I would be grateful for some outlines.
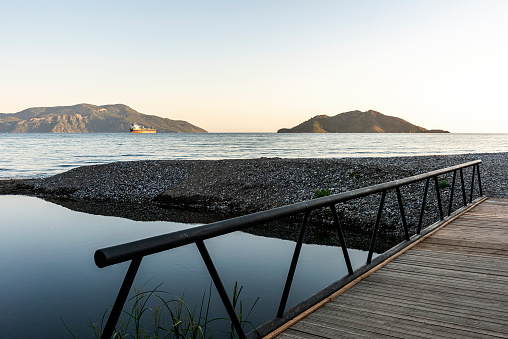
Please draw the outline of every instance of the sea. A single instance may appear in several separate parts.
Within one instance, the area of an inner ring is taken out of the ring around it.
[[[58,201],[26,196],[0,195],[0,338],[89,338],[94,334],[91,324],[101,324],[113,304],[128,267],[128,262],[101,269],[94,264],[93,255],[97,249],[197,226],[197,223],[182,223],[165,220],[147,221],[131,220],[120,216],[95,214],[79,206],[72,208]],[[60,173],[79,166],[114,162],[153,159],[213,159],[270,157],[293,158],[378,157],[474,153],[508,152],[508,134],[0,134],[0,179],[15,178],[40,178]],[[242,287],[240,299],[245,316],[254,304],[248,319],[256,327],[275,317],[295,247],[295,241],[241,232],[235,232],[205,242],[227,290],[231,294],[235,283]],[[210,295],[210,319],[225,318],[226,314],[196,246],[190,245],[144,258],[133,285],[139,291],[159,290],[167,298],[181,297],[190,310],[199,309],[204,296]],[[303,244],[288,303],[291,307],[348,274],[341,249],[335,246]],[[348,251],[354,268],[360,267],[368,258],[365,249],[352,246]],[[152,297],[141,323],[145,330],[152,328],[152,310],[162,305]],[[212,323],[215,338],[227,338],[228,321],[218,320]],[[124,323],[128,321],[128,313],[123,313]],[[346,232],[346,242],[351,235]]]
[[[136,134],[124,133],[56,134],[0,134],[0,178],[36,178],[54,175],[79,166],[124,161],[182,159],[221,159],[270,157],[291,158],[383,157],[450,154],[508,152],[508,134],[304,134],[250,133],[226,134]]]

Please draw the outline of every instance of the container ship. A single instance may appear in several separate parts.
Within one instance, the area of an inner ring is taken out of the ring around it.
[[[148,128],[139,125],[135,123],[133,123],[130,127],[130,132],[133,133],[156,133],[156,129]]]

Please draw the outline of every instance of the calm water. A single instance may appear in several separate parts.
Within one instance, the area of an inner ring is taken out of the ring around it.
[[[289,158],[358,157],[377,157],[419,155],[508,152],[508,134],[143,134],[5,134],[0,134],[0,178],[19,177],[40,177],[59,173],[78,166],[123,161],[153,159],[211,159],[277,157]]]
[[[20,196],[0,196],[1,237],[0,246],[0,338],[59,338],[70,337],[61,322],[60,316],[79,338],[89,337],[88,320],[99,322],[105,310],[112,305],[128,267],[125,263],[102,269],[96,268],[92,256],[96,249],[195,226],[168,222],[138,222],[121,218],[92,215],[73,211],[37,198]],[[273,318],[277,309],[294,249],[294,242],[251,235],[246,233],[237,232],[232,234],[207,241],[207,246],[227,289],[231,291],[235,281],[244,286],[241,297],[245,309],[259,297],[259,301],[250,318],[257,326]],[[211,280],[197,249],[193,244],[165,253],[144,258],[133,286],[150,289],[163,282],[161,289],[179,295],[185,291],[184,300],[189,306],[199,304],[204,291],[209,288]],[[302,251],[288,305],[292,306],[325,287],[347,273],[340,247],[304,245]],[[366,261],[366,253],[358,250],[350,250],[354,268],[359,266]],[[225,316],[222,304],[214,290],[212,317]]]

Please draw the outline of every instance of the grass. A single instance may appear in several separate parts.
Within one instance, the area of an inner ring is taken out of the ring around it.
[[[447,180],[443,178],[439,178],[438,181],[438,187],[442,189],[444,189],[450,187],[451,185]]]
[[[315,199],[331,195],[331,190],[329,189],[323,189],[319,188],[315,190],[314,195],[311,199]],[[324,207],[323,212],[327,217],[331,215],[331,211],[329,208],[325,208]]]
[[[211,289],[212,285],[210,282],[210,289],[203,294],[199,308],[190,309],[183,300],[184,294],[180,297],[164,291],[159,290],[161,284],[152,290],[143,291],[137,288],[133,297],[126,303],[131,305],[129,310],[123,310],[123,315],[119,320],[111,339],[120,339],[133,338],[137,339],[184,338],[196,339],[211,338],[217,335],[221,338],[238,338],[231,321],[227,318],[218,318],[210,319]],[[242,326],[247,333],[246,327],[250,330],[256,328],[248,319],[259,298],[253,304],[245,314],[240,296],[243,286],[239,287],[236,281],[233,288],[232,303]],[[92,336],[99,339],[104,327],[108,310],[105,310],[100,323],[89,321]],[[226,333],[214,332],[211,324],[220,321],[226,321],[230,323],[229,329]],[[74,339],[76,337],[62,319],[64,325]]]
[[[323,189],[319,188],[315,190],[314,195],[312,199],[315,199],[323,197],[328,196],[331,194],[331,190],[329,189]]]
[[[356,180],[360,180],[363,176],[363,173],[359,170],[355,170],[355,171],[351,173],[351,176],[355,178]]]

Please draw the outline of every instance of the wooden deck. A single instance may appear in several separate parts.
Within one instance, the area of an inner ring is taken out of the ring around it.
[[[467,212],[371,274],[346,291],[339,291],[333,300],[307,315],[276,337],[282,339],[313,338],[473,338],[508,338],[508,200],[488,199]],[[271,337],[281,332],[276,330]]]

